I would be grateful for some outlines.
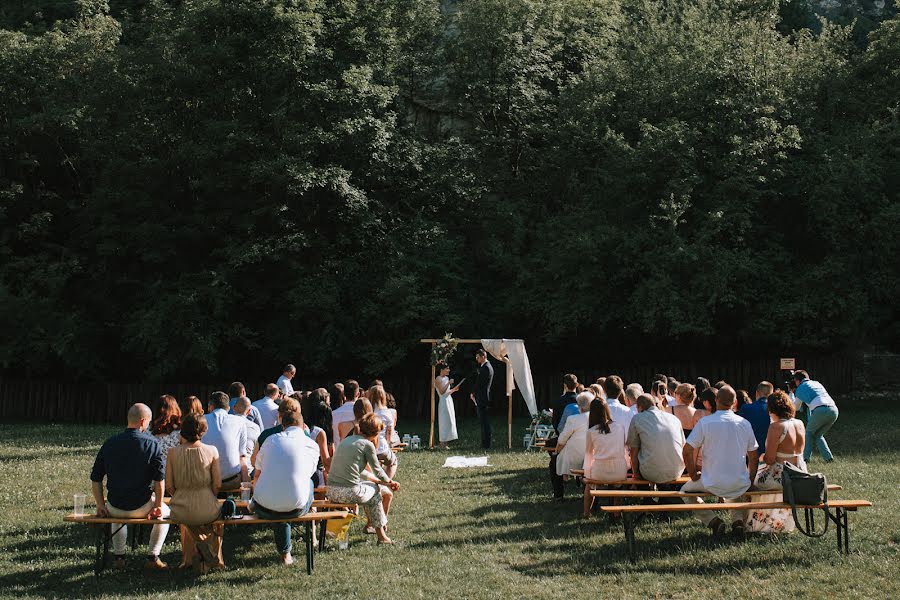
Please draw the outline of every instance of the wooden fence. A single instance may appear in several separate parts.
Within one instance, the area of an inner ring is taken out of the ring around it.
[[[21,380],[0,378],[0,421],[20,420],[91,423],[121,423],[130,404],[143,401],[152,407],[157,397],[166,392],[180,399],[194,394],[205,402],[213,391],[225,389],[227,384],[107,383],[63,383],[44,380]],[[601,364],[596,367],[572,370],[582,382],[592,382],[600,375],[617,373],[627,382],[640,382],[646,389],[655,373],[671,374],[683,381],[693,383],[698,376],[705,376],[713,382],[723,379],[752,393],[757,383],[765,379],[779,385],[782,380],[777,359],[741,359],[727,361],[657,362],[644,364]],[[427,418],[429,414],[429,377],[427,364],[422,366],[422,375],[410,374],[384,378],[385,386],[397,397],[399,416],[407,418]],[[833,393],[850,391],[854,385],[854,359],[846,355],[797,357],[797,366],[807,370]],[[563,372],[536,371],[534,375],[535,390],[539,408],[546,408],[560,395]],[[506,415],[505,368],[498,364],[493,389],[495,399],[493,410],[496,415]],[[468,397],[468,391],[464,389],[455,397],[456,412],[459,418],[474,417],[475,409]],[[323,376],[310,376],[294,382],[294,387],[301,390],[328,385],[337,379]],[[262,397],[267,381],[245,382],[249,397],[254,400]],[[517,390],[514,396],[514,416],[524,416],[528,413]]]

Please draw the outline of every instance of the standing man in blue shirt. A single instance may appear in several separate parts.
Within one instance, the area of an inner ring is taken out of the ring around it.
[[[130,408],[127,415],[127,427],[125,431],[110,438],[102,445],[91,471],[92,491],[96,504],[96,517],[137,518],[157,519],[169,517],[169,508],[163,501],[165,482],[164,456],[156,438],[146,432],[152,420],[152,412],[148,406],[138,403]],[[150,537],[150,554],[145,569],[165,569],[166,565],[159,558],[169,525],[154,525]],[[127,539],[127,529],[124,525],[115,530],[112,539],[115,569],[122,569],[125,565],[124,557]],[[103,482],[106,478],[107,496],[104,500]]]
[[[834,457],[824,437],[836,421],[839,415],[836,404],[821,383],[810,379],[808,373],[802,369],[794,372],[793,378],[797,388],[794,393],[796,399],[807,405],[809,415],[806,430],[806,440],[804,450],[804,460],[808,463],[811,457],[813,445],[817,446],[821,455],[826,462],[834,461]]]
[[[774,390],[774,386],[768,381],[763,381],[758,384],[756,392],[756,401],[744,404],[738,412],[739,415],[750,422],[759,448],[764,449],[771,419],[768,413],[767,406],[767,402],[768,396],[772,394]]]

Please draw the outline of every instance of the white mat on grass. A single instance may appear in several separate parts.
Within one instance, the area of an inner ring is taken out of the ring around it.
[[[446,460],[442,467],[449,468],[485,467],[488,466],[488,456],[476,457],[450,456]]]

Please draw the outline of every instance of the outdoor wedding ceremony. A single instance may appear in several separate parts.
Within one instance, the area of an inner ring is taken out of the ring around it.
[[[895,0],[10,0],[0,3],[0,466],[0,598],[584,598],[900,598],[900,405],[900,261],[900,11]]]

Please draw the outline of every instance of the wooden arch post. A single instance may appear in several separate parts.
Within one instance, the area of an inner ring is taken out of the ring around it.
[[[435,379],[436,373],[433,364],[431,370],[430,397],[430,404],[431,408],[430,413],[430,425],[429,448],[434,449],[434,430],[436,411],[435,395],[436,397]],[[512,415],[513,411],[512,404],[512,393],[508,393],[508,448],[512,449]],[[481,345],[481,339],[453,339],[458,344],[470,344]],[[428,339],[420,339],[421,343],[431,344],[432,350],[439,340],[430,338]],[[507,368],[507,376],[509,376],[509,371]]]

